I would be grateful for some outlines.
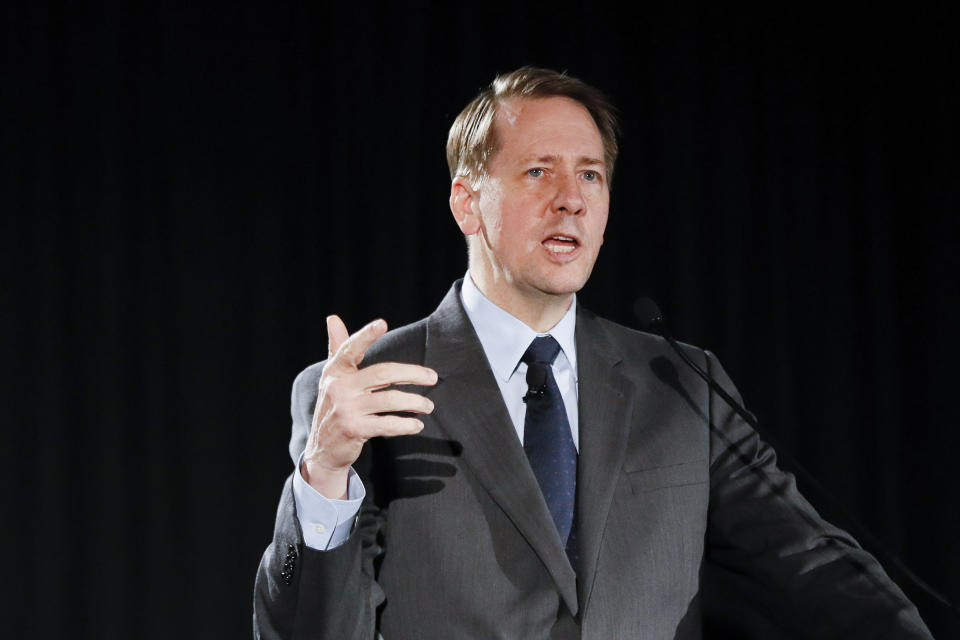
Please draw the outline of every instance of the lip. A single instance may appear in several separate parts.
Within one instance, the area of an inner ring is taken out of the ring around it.
[[[542,239],[540,245],[542,249],[551,261],[559,263],[566,263],[577,259],[583,251],[583,245],[579,236],[575,234],[565,233],[551,233]],[[570,239],[574,241],[574,246],[570,249],[566,251],[554,251],[548,248],[547,244],[550,240],[559,237]]]
[[[572,239],[576,242],[578,247],[582,244],[581,237],[577,234],[568,232],[558,231],[556,232],[552,232],[544,236],[540,243],[544,243],[552,238],[559,237],[563,237]]]

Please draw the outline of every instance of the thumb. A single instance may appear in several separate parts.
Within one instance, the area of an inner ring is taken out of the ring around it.
[[[346,326],[340,317],[336,315],[329,315],[326,319],[328,338],[328,359],[332,358],[349,336]]]

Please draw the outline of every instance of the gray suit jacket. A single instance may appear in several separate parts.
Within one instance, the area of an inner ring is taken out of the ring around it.
[[[254,622],[256,638],[372,639],[378,630],[386,640],[476,638],[688,639],[712,637],[930,638],[917,611],[872,558],[846,533],[823,521],[797,491],[792,476],[776,468],[774,451],[677,359],[661,338],[622,327],[579,309],[576,325],[580,437],[576,516],[581,562],[576,572],[570,565],[479,342],[459,300],[459,281],[431,317],[388,333],[371,348],[364,362],[393,361],[421,363],[439,372],[439,383],[426,392],[437,407],[418,436],[370,440],[356,466],[369,492],[353,533],[343,546],[326,552],[304,547],[289,478],[282,492],[273,541],[263,556],[256,580]],[[291,457],[297,461],[309,430],[322,363],[302,371],[293,386]],[[730,390],[733,386],[712,354],[689,346],[688,353]]]

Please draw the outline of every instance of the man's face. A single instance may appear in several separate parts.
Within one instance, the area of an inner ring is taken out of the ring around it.
[[[589,277],[601,246],[608,215],[609,197],[602,138],[589,112],[580,104],[568,98],[553,97],[541,99],[514,99],[499,106],[495,124],[498,140],[498,151],[489,166],[488,174],[475,192],[473,207],[476,225],[472,243],[471,274],[488,297],[509,311],[513,305],[548,300],[552,297],[566,297],[582,288]],[[473,230],[461,223],[461,227],[468,234]]]

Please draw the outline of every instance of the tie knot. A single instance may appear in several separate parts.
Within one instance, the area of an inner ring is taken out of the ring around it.
[[[535,338],[530,345],[520,360],[526,364],[537,363],[543,363],[551,366],[560,351],[560,344],[551,336],[548,335]]]

